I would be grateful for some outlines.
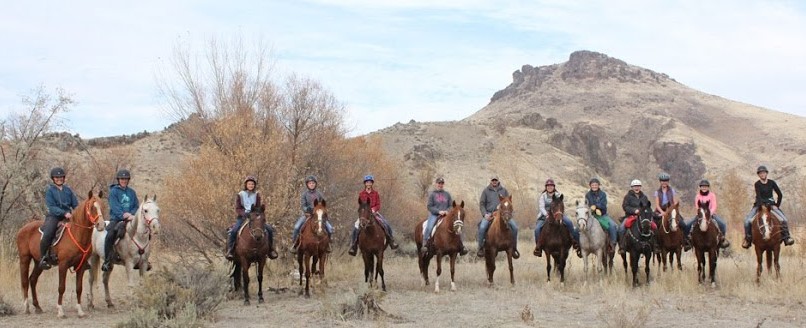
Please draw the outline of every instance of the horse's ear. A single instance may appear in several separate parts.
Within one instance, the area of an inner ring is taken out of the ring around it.
[[[497,195],[499,196],[499,202],[504,200],[505,197],[501,194]]]
[[[452,207],[456,207],[457,205],[455,201],[456,200],[453,200],[451,206]]]
[[[260,213],[264,213],[265,211],[265,205],[261,204],[259,207],[259,209],[258,209]]]
[[[255,211],[256,207],[256,204],[252,204],[250,208],[250,212],[253,211]]]
[[[152,201],[156,202],[157,197],[155,193],[152,197]]]
[[[465,203],[464,203],[463,199],[460,204],[460,208],[464,208]]]
[[[564,195],[559,195],[561,196],[557,197],[558,200],[563,201],[564,199]]]
[[[93,190],[90,190],[88,193],[88,194],[87,198],[89,199],[93,198]]]
[[[326,202],[323,198],[321,202],[320,201],[321,206],[326,207],[327,205],[326,206]]]
[[[147,202],[148,200],[148,194],[145,194],[143,201],[143,202]]]
[[[579,206],[580,203],[579,200],[576,200],[576,206]]]
[[[315,208],[319,203],[319,199],[317,199],[319,198],[315,199],[313,204]]]
[[[104,195],[103,190],[100,190],[98,194],[99,199],[100,198],[103,198]]]

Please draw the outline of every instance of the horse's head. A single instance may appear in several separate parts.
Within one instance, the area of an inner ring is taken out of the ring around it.
[[[699,227],[702,232],[706,232],[708,229],[708,225],[711,219],[710,206],[710,201],[702,202],[698,200],[698,211]]]
[[[161,226],[159,220],[159,215],[160,209],[156,200],[156,195],[154,195],[149,199],[147,194],[141,204],[137,215],[141,221],[145,226],[150,233],[155,234],[159,234]]]
[[[680,203],[677,203],[668,207],[662,214],[662,220],[661,224],[664,226],[664,230],[668,224],[670,231],[676,232],[679,228],[678,224],[678,220],[680,215],[678,208]]]
[[[464,220],[466,216],[464,205],[464,200],[459,205],[453,200],[452,207],[446,215],[447,220],[451,221],[451,226],[454,233],[458,235],[462,233],[462,229],[464,224]]]
[[[587,205],[587,200],[581,203],[577,200],[576,202],[577,208],[576,207],[577,221],[580,231],[587,229],[589,223],[588,220],[591,216],[590,208],[588,204]]]
[[[497,211],[500,218],[503,222],[507,223],[512,219],[514,208],[513,210],[512,195],[504,196],[499,195],[499,203]]]
[[[653,216],[653,211],[651,205],[648,201],[640,205],[638,217],[639,224],[638,227],[640,231],[641,236],[646,238],[650,236],[652,231],[651,227]]]
[[[321,236],[324,232],[324,223],[328,218],[326,202],[323,198],[322,200],[316,199],[314,202],[314,206],[312,216],[317,220],[316,223],[317,225],[314,231],[317,236]]]
[[[87,222],[81,222],[77,224],[83,225],[92,226],[99,231],[104,231],[106,224],[103,215],[106,211],[106,207],[107,202],[102,199],[103,195],[103,191],[98,192],[97,196],[92,190],[88,192],[88,197],[84,204],[83,212],[78,216],[74,216],[74,220],[81,220],[82,215]]]
[[[763,227],[762,232],[762,236],[764,240],[769,240],[771,237],[770,219],[771,215],[771,204],[765,201],[760,204],[758,212],[756,215],[756,219],[759,225]]]
[[[365,227],[374,225],[374,220],[372,220],[372,214],[369,202],[364,202],[360,198],[358,202],[359,204],[358,212],[359,220],[359,224],[361,228],[365,228]]]
[[[564,209],[564,205],[563,201],[564,197],[563,195],[558,196],[554,195],[552,197],[552,201],[549,207],[551,220],[553,220],[557,223],[561,223],[563,218]]]
[[[266,222],[265,215],[265,206],[261,204],[260,206],[251,205],[252,206],[248,215],[249,219],[249,227],[250,234],[254,240],[260,242],[264,237],[265,232],[264,227]]]

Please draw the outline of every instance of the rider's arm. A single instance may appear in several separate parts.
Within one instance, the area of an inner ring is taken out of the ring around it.
[[[772,183],[772,187],[774,192],[777,196],[776,206],[779,207],[780,207],[782,200],[782,193],[780,189],[775,181],[771,181]]]
[[[432,214],[435,215],[439,215],[439,210],[437,207],[433,191],[429,196],[427,206],[428,211]]]
[[[486,199],[486,195],[485,190],[486,192],[486,187],[484,188],[482,192],[479,201],[479,205],[481,216],[483,217],[487,214],[486,209],[487,200]]]
[[[245,217],[245,209],[242,203],[242,198],[241,200],[240,194],[236,194],[235,205],[235,210],[236,212],[239,217]]]
[[[541,215],[541,216],[546,217],[548,217],[548,214],[546,210],[545,198],[543,193],[541,193],[538,197],[538,208]]]

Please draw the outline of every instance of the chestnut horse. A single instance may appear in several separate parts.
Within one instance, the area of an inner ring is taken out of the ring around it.
[[[69,222],[65,224],[64,234],[54,247],[51,254],[56,254],[58,261],[59,285],[58,290],[59,294],[57,306],[58,317],[64,318],[65,314],[62,306],[68,268],[74,268],[76,275],[76,281],[77,311],[80,318],[85,316],[81,304],[81,297],[84,271],[88,268],[88,261],[92,247],[91,243],[92,229],[103,230],[104,226],[102,205],[107,203],[101,199],[104,193],[100,192],[96,197],[91,190],[88,194],[88,199],[80,203],[78,207],[72,211],[72,217]],[[17,244],[20,261],[20,273],[25,312],[30,313],[28,298],[28,289],[30,284],[32,298],[36,313],[42,313],[36,290],[38,279],[43,270],[39,265],[40,259],[40,242],[42,235],[39,230],[44,220],[37,220],[25,224],[19,231],[17,235]],[[29,267],[32,260],[35,264],[33,270],[29,276]]]
[[[773,218],[769,205],[763,202],[760,206],[757,214],[752,223],[752,237],[757,259],[757,277],[756,282],[759,283],[762,270],[762,264],[763,256],[766,252],[767,266],[768,272],[772,273],[772,266],[774,262],[776,278],[780,278],[780,273],[779,256],[781,244],[781,224],[777,217]]]
[[[234,290],[238,290],[241,286],[240,282],[243,281],[244,299],[244,305],[250,305],[249,286],[250,279],[248,271],[252,263],[257,263],[258,299],[259,304],[264,302],[262,283],[263,281],[263,272],[267,259],[269,251],[269,237],[264,228],[266,222],[265,217],[265,206],[261,204],[258,208],[253,205],[248,215],[247,219],[238,233],[234,251],[233,270],[232,274]]]
[[[549,215],[542,230],[537,243],[546,255],[547,267],[547,281],[550,282],[551,272],[552,267],[551,262],[553,257],[557,270],[560,275],[560,282],[564,284],[565,276],[565,269],[566,263],[572,243],[572,237],[563,223],[564,208],[563,197],[562,195],[558,197],[552,195],[552,201],[549,208]]]
[[[712,220],[709,208],[709,202],[698,202],[698,213],[696,225],[692,227],[691,240],[696,254],[698,265],[698,281],[702,284],[705,280],[705,263],[706,265],[705,253],[708,252],[709,276],[712,287],[716,287],[716,282],[715,278],[719,251],[719,231],[715,221]]]
[[[640,206],[638,216],[630,228],[626,228],[626,230],[622,237],[625,238],[625,246],[626,253],[622,255],[623,264],[625,272],[625,277],[629,279],[627,272],[627,253],[629,253],[629,261],[632,274],[632,286],[636,288],[639,284],[638,273],[640,257],[645,256],[645,271],[647,284],[650,284],[650,266],[653,253],[653,245],[655,236],[651,227],[653,219],[653,213],[651,209],[651,203],[648,201]]]
[[[449,255],[450,261],[451,285],[451,291],[455,291],[456,287],[454,278],[456,258],[461,249],[461,235],[463,228],[466,215],[464,208],[464,201],[457,205],[453,200],[452,205],[447,214],[439,218],[441,225],[439,222],[431,238],[433,245],[434,252],[429,251],[425,253],[418,251],[418,262],[421,274],[424,280],[425,285],[429,285],[428,271],[429,263],[433,257],[436,257],[437,267],[436,273],[435,292],[439,294],[439,278],[442,272],[442,258]],[[421,251],[423,244],[423,233],[427,219],[421,221],[415,226],[414,237],[417,249]]]
[[[513,260],[514,241],[512,236],[512,232],[509,225],[509,221],[512,220],[513,211],[512,196],[503,196],[499,195],[499,203],[498,208],[492,213],[492,222],[488,231],[484,246],[485,252],[485,260],[489,286],[493,287],[493,280],[494,272],[496,268],[495,263],[498,252],[504,251],[507,257],[511,286],[515,284],[512,260]]]
[[[302,286],[303,272],[303,264],[304,268],[305,287],[304,292],[305,297],[310,297],[310,282],[312,274],[311,266],[316,267],[318,261],[319,266],[317,272],[321,283],[325,283],[325,266],[327,258],[327,247],[330,241],[329,237],[324,226],[328,217],[326,200],[314,200],[314,207],[311,216],[309,216],[301,228],[300,243],[297,256],[300,278],[299,285]],[[302,289],[299,294],[302,294]]]
[[[667,254],[668,256],[668,264],[673,267],[675,254],[677,257],[677,266],[678,270],[682,270],[681,259],[683,239],[683,232],[681,228],[682,216],[678,210],[679,203],[667,208],[662,214],[661,223],[658,232],[658,250],[656,250],[656,255],[659,251],[660,255],[658,266],[662,263],[664,273],[667,269]]]
[[[361,256],[364,260],[364,282],[368,282],[370,286],[378,284],[378,275],[381,275],[381,289],[386,292],[386,282],[383,277],[383,253],[386,249],[386,234],[369,207],[369,202],[362,202],[360,198],[358,201],[358,228],[360,229],[358,233],[358,248],[361,249]]]

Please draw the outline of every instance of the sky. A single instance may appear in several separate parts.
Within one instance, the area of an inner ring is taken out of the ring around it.
[[[512,82],[512,72],[527,64],[541,66],[564,62],[574,50],[592,50],[665,74],[688,86],[709,94],[806,117],[806,5],[801,1],[757,1],[735,0],[695,1],[585,1],[544,0],[520,1],[464,0],[392,0],[224,1],[201,0],[105,2],[77,0],[73,1],[2,1],[0,14],[0,119],[23,109],[21,97],[41,85],[50,91],[63,87],[77,102],[64,116],[61,129],[87,138],[161,130],[174,120],[157,88],[177,43],[190,40],[194,51],[203,52],[210,38],[238,38],[270,45],[277,75],[295,74],[318,80],[344,104],[351,135],[361,135],[401,122],[455,120],[465,118],[487,105],[492,95]]]

